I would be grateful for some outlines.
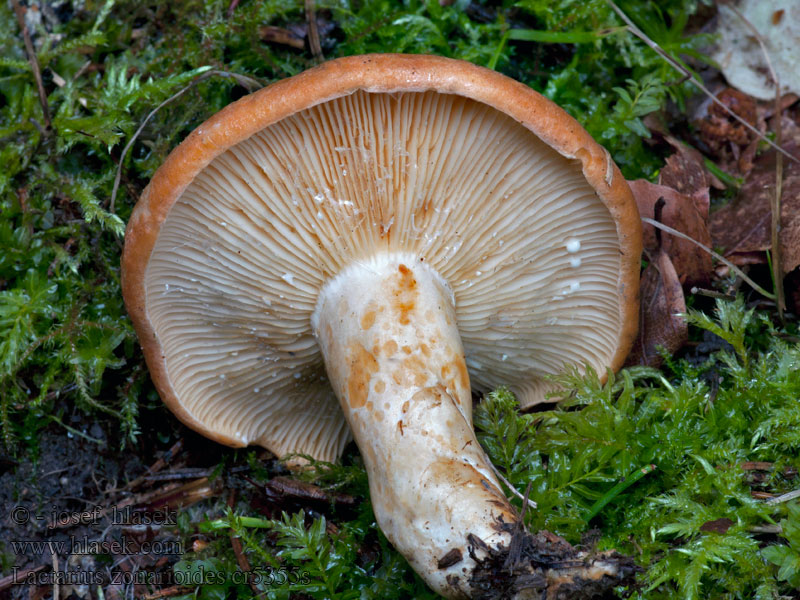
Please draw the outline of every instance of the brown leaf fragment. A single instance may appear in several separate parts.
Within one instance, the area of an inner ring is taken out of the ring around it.
[[[767,471],[772,469],[775,464],[771,462],[759,461],[748,461],[741,463],[742,470],[758,470]]]
[[[736,119],[723,108],[714,102],[708,101],[702,104],[695,116],[694,123],[696,127],[698,143],[705,147],[704,151],[710,155],[721,169],[733,175],[744,176],[751,167],[753,153],[758,146],[758,135]],[[726,88],[717,93],[718,100],[740,118],[760,132],[765,132],[767,128],[765,117],[766,103],[760,103],[754,98],[732,88]]]
[[[458,548],[453,548],[442,557],[438,561],[437,566],[439,570],[444,569],[454,565],[462,561],[463,558],[461,550]]]
[[[314,484],[287,477],[275,476],[265,484],[265,490],[268,496],[276,498],[282,498],[297,502],[309,502],[330,503],[351,506],[356,504],[356,499],[348,494],[337,492],[329,492]]]
[[[709,187],[712,185],[716,186],[721,184],[705,167],[703,156],[699,151],[684,144],[672,136],[666,136],[665,140],[675,149],[675,153],[668,157],[665,165],[660,171],[658,184],[670,187],[682,194],[692,197],[699,210],[707,216],[709,201]]]
[[[640,331],[632,350],[626,362],[628,366],[640,364],[657,368],[663,361],[660,350],[662,348],[671,354],[681,348],[688,339],[688,327],[684,318],[678,315],[686,312],[686,308],[683,290],[674,267],[666,252],[662,249],[653,253],[651,264],[645,269],[641,280]]]
[[[712,214],[709,221],[709,227],[714,246],[722,248],[724,256],[737,265],[767,262],[765,252],[771,248],[771,199],[775,192],[775,151],[771,150],[755,159],[753,168],[735,200]],[[784,274],[794,270],[800,263],[800,164],[785,160],[781,204],[781,264]],[[784,148],[800,159],[800,126],[785,118],[783,125]]]
[[[265,42],[289,46],[298,49],[302,50],[305,46],[304,38],[287,29],[278,27],[265,25],[258,28],[260,39]]]
[[[727,531],[734,523],[731,519],[725,518],[721,518],[714,520],[705,522],[700,528],[700,531],[709,532],[714,532],[722,534],[726,533]]]
[[[741,123],[737,121],[723,108],[714,102],[708,105],[706,116],[696,122],[701,138],[708,147],[717,152],[729,144],[739,146],[748,145],[754,134]],[[754,127],[758,125],[756,99],[734,88],[726,88],[716,95],[718,100],[738,116]]]
[[[642,217],[654,218],[654,206],[660,197],[666,201],[661,219],[664,224],[685,234],[707,247],[711,247],[711,237],[707,227],[708,201],[682,194],[670,187],[650,183],[644,180],[637,180],[629,182]],[[680,283],[688,287],[705,285],[709,280],[712,269],[712,263],[710,255],[687,240],[677,239],[665,233],[663,237],[663,248],[669,256]],[[644,247],[653,254],[657,248],[654,227],[644,223]]]

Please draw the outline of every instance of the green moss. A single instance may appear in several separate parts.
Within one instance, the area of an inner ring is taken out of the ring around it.
[[[739,303],[718,303],[715,318],[694,312],[689,321],[731,343],[734,351],[721,351],[697,368],[684,361],[678,362],[679,376],[667,378],[659,372],[640,368],[624,370],[602,386],[595,375],[583,378],[572,375],[560,379],[570,393],[555,410],[518,416],[513,396],[503,391],[494,392],[476,411],[476,424],[482,431],[481,440],[496,465],[508,465],[509,439],[519,439],[518,431],[525,431],[509,471],[511,481],[521,490],[531,481],[531,497],[540,507],[527,513],[531,529],[549,528],[576,543],[590,526],[602,531],[601,547],[614,547],[634,555],[647,570],[641,598],[748,598],[789,592],[788,577],[796,556],[791,521],[785,526],[790,545],[763,551],[757,528],[777,521],[786,509],[753,498],[743,462],[762,461],[774,465],[769,479],[757,489],[779,495],[797,484],[781,474],[786,466],[799,467],[800,379],[797,368],[800,350],[777,339],[770,324]],[[657,468],[609,502],[594,519],[586,520],[592,506],[635,469],[651,464]],[[757,352],[750,343],[752,327],[770,339],[765,349]],[[763,559],[762,551],[774,562],[788,565],[778,581],[773,567]]]

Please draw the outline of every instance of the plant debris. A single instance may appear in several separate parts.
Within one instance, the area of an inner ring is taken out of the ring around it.
[[[683,194],[670,187],[655,184],[642,180],[628,182],[637,202],[641,217],[654,218],[656,203],[662,198],[664,202],[661,222],[685,234],[707,247],[711,247],[711,237],[707,228],[708,216],[708,203],[703,199],[707,194],[707,188],[691,196]],[[681,284],[688,288],[706,284],[709,280],[712,270],[712,262],[709,254],[688,241],[665,234],[661,243],[654,227],[644,224],[644,248],[651,253],[662,247],[670,259]]]
[[[680,349],[688,339],[688,328],[683,315],[686,311],[686,304],[680,279],[672,261],[664,247],[663,233],[659,228],[653,231],[654,247],[647,250],[651,262],[643,272],[640,286],[640,325],[637,338],[626,361],[627,366],[638,364],[657,367],[663,362],[663,357]],[[666,201],[661,195],[651,207],[656,222],[660,223],[663,218]],[[650,193],[664,187],[648,184],[634,186],[634,190],[644,187],[644,191]],[[644,194],[637,194],[637,201]],[[645,202],[647,198],[642,198],[641,202]]]
[[[771,197],[775,192],[775,171],[776,152],[769,150],[755,159],[753,168],[739,191],[735,200],[712,214],[709,222],[709,226],[714,246],[722,248],[724,256],[738,265],[766,263],[766,251],[771,248],[770,207]],[[800,164],[788,160],[784,165],[784,174],[781,210],[781,228],[780,232],[782,269],[786,274],[800,266]],[[783,147],[800,159],[800,126],[795,118],[783,117]]]
[[[514,530],[510,548],[491,548],[470,533],[468,537],[471,557],[478,563],[470,582],[474,600],[515,600],[541,598],[549,600],[586,600],[613,596],[612,590],[616,587],[632,585],[636,574],[642,570],[629,558],[612,551],[593,554],[577,550],[561,537],[544,530],[534,534],[527,533],[522,526],[505,524],[507,528]],[[479,551],[486,556],[480,559],[475,552]]]
[[[725,2],[719,3],[719,16],[716,30],[719,37],[718,45],[712,56],[719,65],[727,80],[738,89],[755,98],[769,100],[775,97],[776,89],[768,74],[770,70],[764,56],[764,51],[747,22],[758,31],[781,86],[781,93],[793,92],[800,93],[800,57],[797,52],[800,42],[800,6],[795,0],[732,0],[735,10]]]

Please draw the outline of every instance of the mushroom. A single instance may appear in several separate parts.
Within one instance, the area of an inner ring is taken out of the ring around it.
[[[282,456],[294,452],[327,461],[338,458],[352,433],[366,465],[376,520],[390,541],[434,590],[451,598],[478,596],[486,570],[508,562],[509,547],[550,548],[551,563],[527,559],[527,573],[516,578],[518,589],[562,589],[565,581],[591,581],[608,588],[630,576],[630,564],[616,555],[584,556],[552,534],[521,535],[520,517],[507,500],[472,428],[472,392],[509,384],[524,408],[543,401],[551,386],[547,376],[571,367],[604,371],[620,367],[636,335],[641,231],[637,210],[627,184],[610,157],[567,113],[519,82],[465,62],[433,56],[371,55],[336,59],[240,99],[201,125],[167,158],[141,196],[128,225],[123,256],[123,293],[161,399],[186,425],[232,447],[259,444]]]

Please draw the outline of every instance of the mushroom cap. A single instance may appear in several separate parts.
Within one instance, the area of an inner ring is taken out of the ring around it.
[[[546,377],[571,365],[592,367],[600,373],[621,367],[637,332],[641,226],[633,195],[609,155],[567,112],[524,85],[498,73],[463,61],[431,56],[385,54],[336,59],[244,97],[211,117],[171,153],[144,191],[128,223],[122,262],[123,294],[156,386],[164,402],[185,424],[220,442],[235,446],[257,443],[280,455],[295,452],[334,461],[350,437],[309,323],[321,286],[347,265],[381,251],[419,256],[451,284],[472,386],[482,391],[506,383],[517,393],[523,408],[542,401],[552,386]]]

